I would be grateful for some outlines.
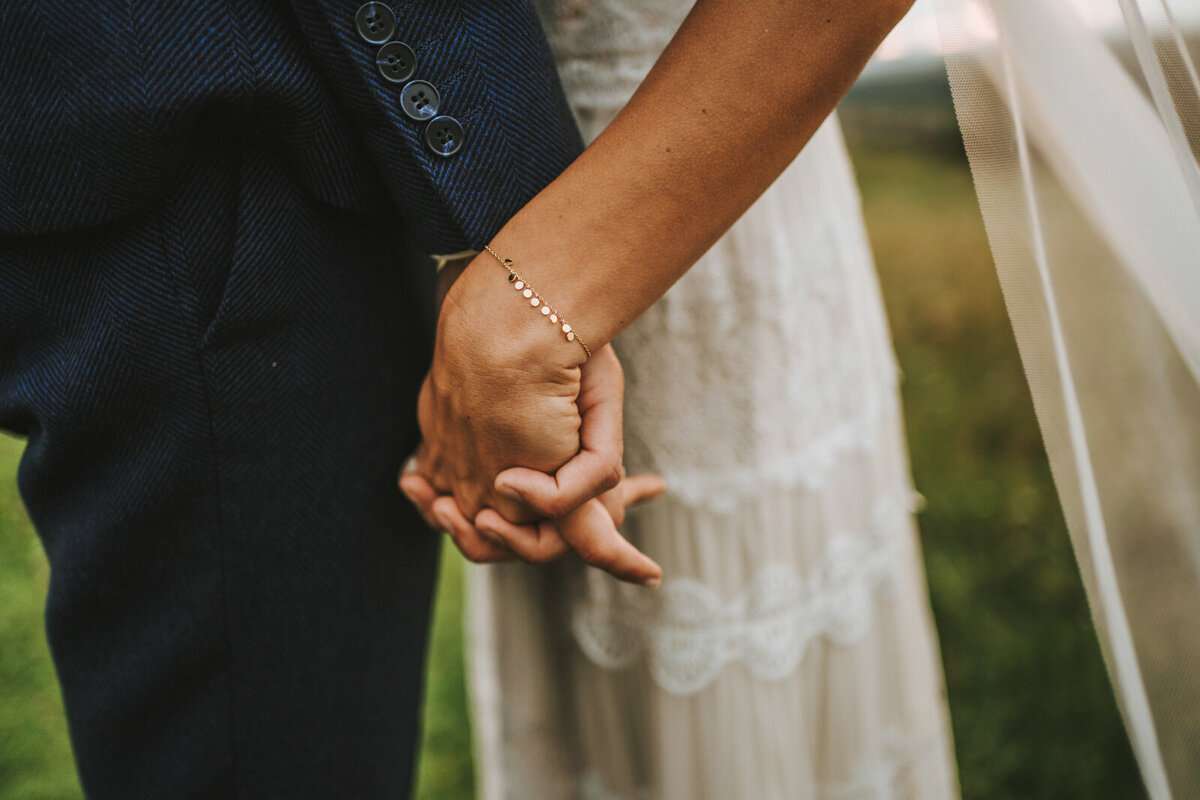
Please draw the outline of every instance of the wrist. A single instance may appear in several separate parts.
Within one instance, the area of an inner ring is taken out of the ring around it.
[[[529,282],[528,277],[519,273],[512,259],[502,257],[489,245],[485,245],[485,249],[505,272],[507,281],[511,288],[515,290],[520,298],[525,300],[557,333],[561,333],[566,342],[577,342],[589,359],[592,355],[592,351],[576,330],[562,315],[560,311],[552,305],[548,299]]]
[[[621,314],[621,299],[613,283],[606,282],[605,275],[612,272],[589,259],[588,238],[571,233],[569,225],[557,219],[545,219],[531,207],[537,205],[536,201],[525,208],[498,233],[489,247],[492,268],[516,295],[532,292],[525,302],[541,301],[533,306],[534,315],[561,339],[572,344],[582,361],[604,347],[622,327],[613,316]],[[508,280],[510,272],[516,276],[512,282]],[[546,232],[535,236],[538,229]],[[481,257],[490,255],[486,249]]]
[[[484,253],[472,260],[447,290],[438,321],[438,349],[476,364],[501,371],[520,370],[529,375],[555,380],[575,371],[587,356],[577,342],[571,342],[514,288],[505,269],[498,264],[491,255]]]

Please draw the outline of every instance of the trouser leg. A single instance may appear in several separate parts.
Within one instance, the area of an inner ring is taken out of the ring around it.
[[[414,399],[427,362],[431,332],[430,289],[384,218],[335,210],[310,199],[291,182],[286,167],[264,152],[198,157],[160,208],[79,234],[0,239],[0,424],[30,436],[19,485],[52,567],[46,621],[83,786],[91,797],[405,797],[408,793],[438,542],[395,488],[396,472],[417,441]]]

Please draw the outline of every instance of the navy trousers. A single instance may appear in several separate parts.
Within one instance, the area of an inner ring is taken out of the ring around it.
[[[343,204],[331,203],[252,118],[233,115],[178,150],[167,179],[121,187],[133,202],[113,218],[46,231],[0,234],[0,426],[29,438],[19,473],[20,490],[52,565],[46,620],[83,787],[93,798],[395,798],[409,795],[430,607],[439,543],[396,488],[397,471],[418,442],[414,400],[428,363],[433,322],[431,265],[412,252],[409,233],[378,181],[360,160],[334,157],[307,170],[327,170],[357,189]],[[50,170],[44,191],[70,194],[72,176]],[[110,160],[137,158],[115,140]]]
[[[270,151],[249,149],[197,156],[155,211],[84,233],[0,240],[0,424],[30,438],[20,469],[20,490],[52,564],[46,621],[83,785],[92,797],[404,797],[408,791],[438,542],[396,490],[396,473],[417,442],[414,399],[430,353],[430,287],[405,260],[405,241],[384,216],[340,211],[310,198]]]

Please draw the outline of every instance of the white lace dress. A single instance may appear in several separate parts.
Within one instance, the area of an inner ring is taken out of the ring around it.
[[[899,415],[895,365],[850,165],[836,121],[831,119],[770,189],[675,287],[615,341],[626,372],[626,463],[631,472],[652,470],[667,479],[668,496],[631,512],[623,532],[664,567],[665,580],[657,593],[625,585],[569,559],[547,569],[516,564],[470,569],[468,585],[470,679],[480,798],[513,800],[743,800],[951,798],[958,796],[939,661],[911,514],[914,501]],[[567,93],[588,141],[597,135],[631,95],[690,8],[689,0],[538,0]]]

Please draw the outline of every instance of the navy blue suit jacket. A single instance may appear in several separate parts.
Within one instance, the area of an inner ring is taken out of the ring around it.
[[[354,27],[359,0],[196,0],[186,3],[46,0],[5,3],[0,16],[0,234],[44,233],[101,225],[151,206],[191,152],[235,137],[279,149],[311,191],[332,205],[352,209],[389,202],[411,228],[419,247],[429,252],[451,252],[479,246],[583,149],[561,89],[545,39],[530,0],[394,0],[398,38],[416,52],[416,77],[434,83],[441,95],[441,112],[459,119],[466,133],[464,148],[450,158],[433,154],[424,143],[420,126],[400,112],[398,86],[383,79],[375,65],[376,46],[362,40]]]

